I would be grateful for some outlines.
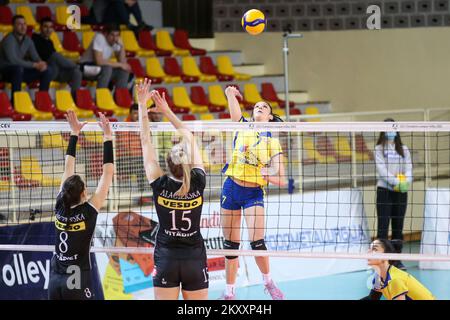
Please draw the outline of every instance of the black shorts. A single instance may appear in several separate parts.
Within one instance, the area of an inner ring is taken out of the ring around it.
[[[71,288],[76,284],[73,274],[61,274],[51,270],[50,275],[49,287],[48,292],[49,300],[103,300],[103,292],[96,292],[96,288],[92,284],[91,271],[80,271],[80,284],[79,289],[75,288]]]
[[[177,259],[169,257],[155,257],[155,262],[153,274],[153,281],[154,287],[171,288],[181,286],[183,290],[190,291],[194,291],[209,288],[209,279],[206,254],[202,259]]]

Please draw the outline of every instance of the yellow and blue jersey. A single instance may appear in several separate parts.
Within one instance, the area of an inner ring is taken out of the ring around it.
[[[395,299],[404,294],[407,300],[435,300],[435,298],[429,290],[416,279],[411,275],[406,272],[399,269],[391,265],[388,270],[387,275],[385,280],[381,278],[381,287],[375,289],[381,292],[386,299],[391,300]]]
[[[262,178],[260,171],[261,168],[269,165],[272,158],[282,153],[282,149],[278,139],[272,137],[271,132],[243,131],[241,132],[236,132],[233,141],[233,150],[231,162],[224,167],[223,171],[225,175],[247,182],[255,183],[261,186],[265,186],[269,183]],[[246,122],[245,118],[242,117],[240,122]]]

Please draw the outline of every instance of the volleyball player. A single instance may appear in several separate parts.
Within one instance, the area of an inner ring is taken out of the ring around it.
[[[159,222],[159,229],[157,234],[154,255],[155,265],[153,275],[155,299],[168,300],[178,299],[181,285],[181,291],[184,299],[189,300],[207,299],[209,282],[207,266],[206,248],[200,230],[200,222],[206,178],[200,151],[192,134],[169,108],[164,96],[155,91],[149,92],[151,81],[146,79],[136,87],[139,106],[139,119],[145,172],[148,180],[153,190],[155,206]],[[165,174],[160,167],[157,154],[151,142],[147,108],[147,102],[151,97],[155,103],[155,108],[149,111],[160,112],[167,117],[172,124],[182,135],[182,140],[171,149],[166,158],[169,173]]]
[[[411,275],[406,272],[401,270],[394,266],[392,261],[386,260],[370,259],[367,264],[374,269],[376,274],[373,283],[373,287],[369,295],[363,298],[362,300],[376,300],[380,299],[382,294],[387,300],[435,300],[435,298],[430,291]],[[396,250],[390,241],[385,239],[377,239],[371,243],[369,251],[371,253],[395,253]]]
[[[231,162],[225,166],[223,172],[227,177],[223,185],[221,197],[221,217],[224,236],[224,249],[238,250],[240,246],[240,231],[242,212],[245,218],[249,234],[251,250],[267,250],[264,239],[265,230],[264,193],[263,187],[270,182],[283,187],[286,183],[284,173],[282,150],[278,139],[273,138],[270,132],[245,131],[236,133],[233,142],[233,152]],[[254,258],[262,274],[265,287],[274,300],[281,300],[285,298],[270,276],[269,257],[258,256]],[[235,299],[235,284],[238,268],[238,256],[226,256],[226,289],[223,297],[226,301]],[[266,102],[262,101],[255,104],[250,121],[261,122],[267,122],[282,121],[279,117],[273,114],[271,106]],[[236,97],[241,95],[235,87],[227,87],[225,91],[227,98],[232,121],[247,122],[242,115],[239,103]]]
[[[112,133],[109,122],[104,115],[100,113],[100,120],[99,124],[103,131],[104,142],[103,149],[103,172],[95,192],[90,199],[87,192],[86,184],[80,176],[75,173],[75,163],[76,147],[79,134],[86,123],[80,123],[73,111],[68,111],[66,116],[71,129],[71,133],[65,159],[65,167],[59,192],[56,199],[55,212],[56,239],[55,254],[52,259],[49,287],[49,299],[56,300],[72,300],[103,299],[103,292],[95,292],[91,278],[90,246],[96,223],[98,213],[107,197],[114,173],[113,156]]]

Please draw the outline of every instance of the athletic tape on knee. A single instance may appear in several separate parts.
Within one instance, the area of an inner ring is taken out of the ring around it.
[[[224,249],[229,250],[238,250],[240,246],[240,243],[235,242],[228,240],[224,240],[223,247],[224,245]],[[232,260],[238,258],[238,256],[225,256],[226,259]]]
[[[257,240],[250,243],[252,250],[267,250],[264,239],[259,239],[261,240]]]

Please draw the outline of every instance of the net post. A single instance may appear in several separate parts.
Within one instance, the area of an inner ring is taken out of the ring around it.
[[[298,189],[299,187],[299,192],[302,193],[303,191],[303,132],[299,132],[297,136],[297,141],[298,161],[298,175],[299,179],[298,184],[299,184]]]
[[[113,137],[114,148],[113,149],[113,153],[116,165],[115,163],[114,167],[115,173],[113,177],[113,186],[111,192],[112,190],[112,200],[109,204],[109,200],[108,203],[108,210],[109,212],[113,212],[117,211],[118,212],[119,207],[118,190],[118,180],[117,175],[118,177],[117,170],[117,153],[116,155],[117,149],[116,134],[114,134]]]
[[[357,188],[357,172],[356,145],[356,141],[355,132],[351,132],[351,136],[352,156],[352,186],[353,188]]]
[[[10,144],[10,137],[7,135],[5,135],[6,140],[8,145],[9,158],[10,170],[10,187],[9,191],[12,196],[13,219],[13,223],[18,223],[16,209],[16,187],[14,181],[14,175],[15,173],[13,152],[13,148]],[[9,219],[9,215],[8,213],[7,222]]]
[[[425,190],[426,190],[430,187],[431,179],[431,167],[429,162],[430,160],[430,150],[429,145],[430,147],[430,140],[429,142],[430,137],[428,132],[425,132],[425,139],[424,143],[425,151]],[[429,109],[425,109],[424,112],[423,117],[424,115],[424,121],[429,121],[430,118]]]

